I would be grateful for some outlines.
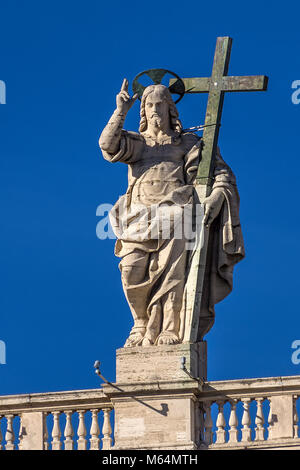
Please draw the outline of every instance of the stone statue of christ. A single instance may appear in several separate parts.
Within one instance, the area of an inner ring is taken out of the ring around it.
[[[184,335],[185,322],[184,293],[192,251],[189,247],[190,236],[183,227],[186,214],[192,214],[195,200],[194,185],[201,153],[201,138],[190,132],[184,132],[174,103],[168,88],[162,85],[151,85],[145,89],[141,100],[139,133],[122,130],[126,115],[138,96],[130,97],[126,78],[116,99],[117,107],[100,137],[99,144],[105,159],[111,162],[122,162],[128,165],[128,188],[126,194],[119,199],[111,213],[112,227],[117,237],[115,253],[120,259],[120,268],[124,292],[132,314],[134,323],[124,347],[145,346],[182,343]],[[239,198],[234,175],[222,158],[218,149],[215,163],[213,191],[204,201],[205,214],[203,223],[210,227],[209,250],[207,261],[205,283],[205,293],[199,314],[200,318],[199,340],[203,338],[214,322],[214,305],[225,297],[232,289],[233,266],[245,255],[239,217]],[[167,236],[163,229],[163,221],[169,221]]]

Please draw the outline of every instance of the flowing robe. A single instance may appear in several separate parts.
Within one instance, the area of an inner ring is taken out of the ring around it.
[[[134,319],[134,324],[130,334],[139,332],[154,344],[161,333],[174,335],[182,342],[184,325],[184,289],[189,267],[189,248],[192,237],[194,192],[194,183],[201,154],[201,141],[197,135],[190,133],[183,133],[166,139],[158,144],[146,133],[139,134],[123,130],[119,149],[114,155],[102,150],[104,158],[111,162],[122,162],[128,164],[128,188],[126,194],[120,197],[110,214],[111,224],[117,239],[114,253],[121,258],[120,267],[124,291]],[[243,245],[239,222],[238,212],[239,200],[234,175],[218,154],[215,167],[215,180],[214,187],[222,191],[225,198],[219,218],[219,224],[211,237],[210,246],[213,251],[209,257],[209,266],[207,270],[207,294],[201,310],[203,321],[200,325],[199,338],[211,327],[214,315],[214,304],[221,300],[232,290],[232,266],[243,257]]]

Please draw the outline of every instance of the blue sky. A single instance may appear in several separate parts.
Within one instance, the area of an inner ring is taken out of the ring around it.
[[[270,78],[268,93],[239,93],[226,95],[219,143],[223,156],[236,174],[241,198],[241,218],[247,257],[236,267],[233,293],[216,308],[216,322],[208,336],[208,378],[212,380],[300,374],[300,365],[292,364],[292,342],[300,338],[298,295],[300,291],[299,271],[300,257],[298,244],[300,232],[299,209],[299,130],[300,106],[292,103],[292,81],[300,79],[299,32],[300,3],[253,2],[246,9],[241,2],[166,2],[76,1],[13,1],[1,3],[0,44],[1,48],[0,77],[7,86],[7,105],[0,105],[0,191],[1,219],[0,242],[1,311],[0,339],[6,343],[7,363],[0,366],[0,394],[94,388],[100,384],[92,368],[95,359],[101,359],[104,376],[113,381],[115,374],[115,350],[123,345],[131,326],[131,316],[122,291],[117,259],[113,255],[114,241],[96,239],[96,207],[102,203],[113,203],[126,190],[127,168],[121,164],[112,165],[103,160],[98,145],[98,137],[115,107],[115,96],[126,76],[131,84],[136,73],[149,68],[162,67],[172,70],[182,77],[210,75],[216,36],[232,36],[233,42],[229,75],[267,74]],[[188,95],[177,105],[184,127],[202,124],[207,97]],[[136,131],[138,123],[138,104],[127,117],[125,128]]]

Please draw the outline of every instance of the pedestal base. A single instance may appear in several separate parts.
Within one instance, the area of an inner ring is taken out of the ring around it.
[[[202,378],[206,378],[206,342],[194,344],[182,344],[170,346],[155,346],[147,348],[142,347],[119,349],[117,353],[117,380],[114,386],[104,385],[104,391],[110,398],[114,406],[115,414],[115,449],[186,449],[198,449],[200,445],[200,433],[201,415],[198,403],[198,397],[202,388]],[[185,357],[186,367],[189,374],[180,368],[182,357]]]
[[[186,379],[188,375],[181,369],[181,358],[185,357],[185,367],[192,377],[203,381],[207,379],[207,354],[206,341],[191,344],[187,343],[174,345],[170,345],[146,347],[122,348],[117,350],[116,355],[116,382],[121,384],[130,383],[138,383],[175,380]]]

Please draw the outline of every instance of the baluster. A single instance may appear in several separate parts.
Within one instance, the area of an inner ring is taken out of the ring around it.
[[[213,423],[211,415],[211,408],[212,402],[206,402],[204,405],[206,414],[205,415],[205,419],[204,423],[205,429],[205,443],[208,445],[212,444],[213,433],[212,429],[213,427]]]
[[[225,443],[225,429],[224,429],[226,424],[223,409],[224,405],[224,401],[223,400],[221,401],[217,401],[217,403],[219,407],[219,411],[216,424],[217,428],[216,435],[216,443],[221,444]]]
[[[48,439],[49,437],[47,423],[47,417],[49,413],[48,412],[44,412],[43,415],[43,436],[44,450],[49,450],[49,446]]]
[[[99,437],[100,431],[98,423],[98,409],[93,409],[91,410],[90,410],[92,414],[92,421],[90,431],[91,438],[90,439],[90,450],[99,450],[99,445],[100,441]]]
[[[13,450],[15,449],[14,440],[15,438],[13,428],[13,421],[14,415],[12,414],[10,414],[5,416],[7,420],[7,427],[5,436],[6,444],[5,449],[8,450]]]
[[[243,406],[244,410],[242,420],[242,426],[243,424],[242,433],[242,441],[247,442],[251,441],[251,430],[250,426],[251,424],[251,420],[249,410],[249,405],[252,399],[248,398],[244,398],[246,399],[243,399]]]
[[[268,424],[268,440],[271,439],[272,439],[272,433],[274,422],[273,412],[272,407],[273,409],[272,402],[272,397],[268,397],[269,403],[269,407]]]
[[[263,414],[262,405],[264,398],[258,397],[260,398],[256,398],[257,404],[257,409],[255,421],[256,427],[256,432],[255,439],[256,441],[263,440],[264,440],[264,418]]]
[[[231,410],[229,422],[230,429],[229,432],[229,441],[230,443],[234,443],[238,442],[238,428],[237,430],[238,421],[236,411],[237,401],[235,400],[231,400],[233,401],[230,401],[231,406]]]
[[[298,396],[296,395],[294,395],[293,398],[293,414],[294,432],[294,438],[298,438],[298,431],[299,427],[298,424],[298,420],[297,403]]]
[[[18,439],[19,439],[18,446],[18,450],[24,450],[22,449],[23,445],[22,441],[23,439],[23,414],[21,414],[20,417],[20,425]]]
[[[4,416],[0,415],[0,450],[4,449],[3,448],[2,444],[3,440],[3,438],[1,430],[1,421],[3,417]]]
[[[111,409],[107,408],[105,408],[104,410],[103,408],[104,418],[102,431],[103,433],[102,444],[102,448],[103,450],[107,450],[111,449],[111,445],[112,441],[111,436],[112,430],[110,420],[110,413]]]
[[[74,443],[73,439],[74,433],[71,419],[73,411],[72,410],[68,410],[64,412],[66,416],[66,423],[64,431],[64,438],[65,436],[64,443],[64,449],[67,450],[73,450],[74,448]]]
[[[56,411],[52,412],[54,423],[53,421],[52,438],[52,450],[60,450],[61,448],[61,440],[60,442],[61,434],[60,425],[59,421],[60,411]]]
[[[86,437],[86,433],[85,418],[84,420],[85,415],[85,411],[83,410],[79,410],[78,412],[79,416],[79,420],[78,431],[77,430],[78,436],[78,442],[77,440],[78,446],[78,450],[86,450],[87,446],[87,442],[85,438]]]
[[[204,403],[197,400],[195,412],[196,411],[195,433],[195,440],[196,444],[199,448],[203,445],[204,441],[204,414],[205,412]]]

